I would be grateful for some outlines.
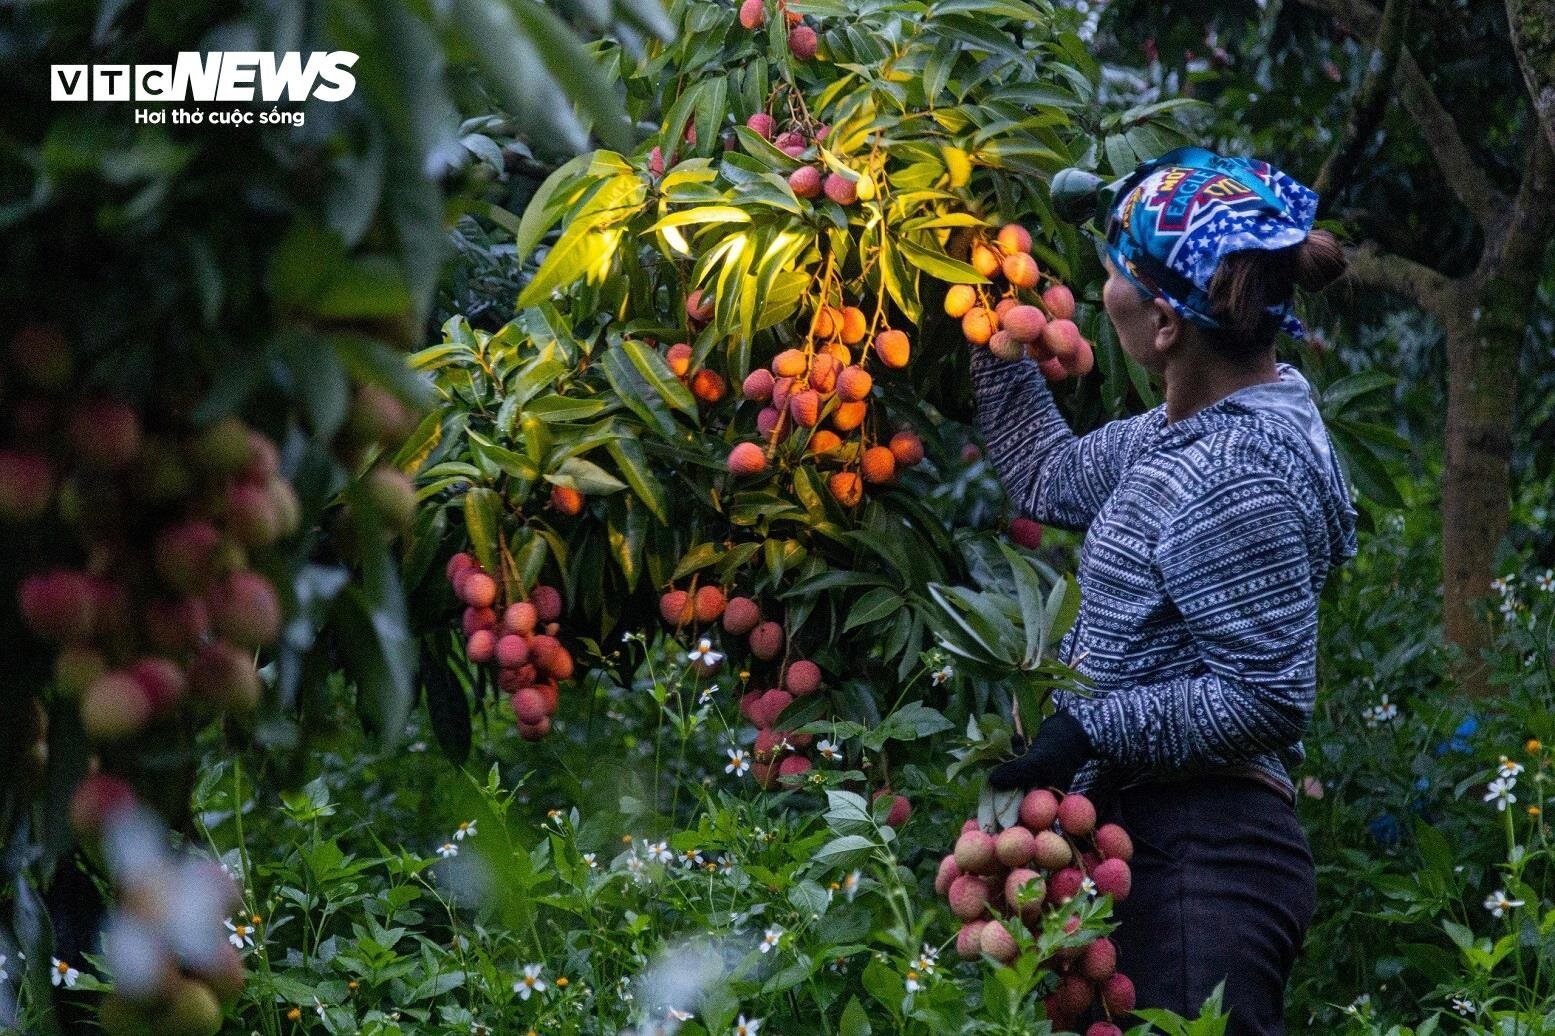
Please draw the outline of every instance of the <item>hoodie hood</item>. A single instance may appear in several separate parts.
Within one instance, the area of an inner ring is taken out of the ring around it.
[[[1277,367],[1280,380],[1239,389],[1225,398],[1268,420],[1287,432],[1286,436],[1304,445],[1308,463],[1328,491],[1330,499],[1324,509],[1330,516],[1332,559],[1335,564],[1355,556],[1357,549],[1355,530],[1357,513],[1352,503],[1351,491],[1320,413],[1312,386],[1297,369],[1281,362]]]

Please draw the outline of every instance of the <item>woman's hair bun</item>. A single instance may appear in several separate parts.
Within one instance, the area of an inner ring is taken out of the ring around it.
[[[1293,275],[1292,279],[1296,285],[1309,291],[1319,291],[1343,275],[1347,267],[1347,260],[1342,247],[1332,233],[1320,229],[1310,231],[1306,239],[1295,250]]]

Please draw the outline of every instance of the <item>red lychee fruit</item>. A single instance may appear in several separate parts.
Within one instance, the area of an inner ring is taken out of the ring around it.
[[[1101,937],[1083,947],[1079,961],[1080,971],[1085,977],[1095,982],[1103,982],[1116,971],[1117,953],[1115,946],[1109,938]]]
[[[29,575],[22,583],[18,595],[20,610],[26,624],[38,635],[60,641],[78,640],[90,634],[95,623],[91,579],[82,573],[64,568]]]
[[[1127,863],[1133,855],[1132,841],[1125,829],[1114,823],[1108,823],[1100,826],[1096,831],[1094,839],[1098,851],[1104,859],[1119,859]]]
[[[537,741],[547,736],[551,728],[551,722],[549,717],[543,717],[537,724],[519,724],[519,733],[524,740],[532,742]]]
[[[1017,517],[1011,521],[1009,528],[1009,537],[1017,545],[1028,550],[1035,550],[1040,547],[1043,534],[1043,527],[1034,520],[1024,517]]]
[[[761,728],[773,727],[793,700],[793,695],[779,688],[773,688],[762,693],[756,706],[754,724]]]
[[[473,556],[466,552],[457,552],[449,558],[445,566],[445,575],[450,585],[456,590],[465,575],[469,572],[475,570],[478,566]]]
[[[540,634],[530,638],[528,644],[528,661],[543,671],[549,671],[557,653],[565,650],[558,639],[553,636]]]
[[[1016,868],[1022,867],[1032,860],[1036,848],[1035,839],[1032,833],[1023,827],[1015,826],[1000,832],[995,839],[995,852],[1000,863],[1007,867]]]
[[[987,878],[964,873],[951,882],[948,892],[948,901],[953,914],[963,920],[973,920],[981,917],[987,912],[989,889]]]
[[[1039,788],[1027,792],[1022,801],[1019,811],[1020,822],[1035,833],[1046,830],[1051,827],[1057,815],[1058,802],[1056,796],[1047,789]]]
[[[1069,974],[1062,977],[1054,995],[1064,1014],[1073,1017],[1081,1015],[1090,1007],[1094,997],[1094,993],[1091,984],[1078,974]]]
[[[704,585],[697,590],[694,600],[694,609],[696,622],[706,624],[714,622],[722,615],[726,606],[724,594],[718,586]]]
[[[996,241],[1000,248],[1007,254],[1018,252],[1030,253],[1032,246],[1032,237],[1026,229],[1018,224],[1011,223],[1003,226],[997,234]]]
[[[821,172],[815,166],[803,165],[793,171],[788,178],[789,185],[797,197],[808,199],[818,198],[823,192],[823,178]]]
[[[1039,269],[1037,263],[1029,254],[1022,252],[1014,252],[1005,257],[1002,264],[1003,273],[1013,287],[1028,289],[1035,287],[1039,280]]]
[[[538,622],[547,624],[558,621],[562,614],[564,603],[560,591],[553,586],[542,584],[536,586],[529,594],[529,602],[535,607]]]
[[[906,823],[911,814],[911,805],[909,801],[904,795],[891,793],[888,789],[878,789],[871,798],[877,800],[886,795],[893,795],[891,805],[885,823],[892,828],[899,828]]]
[[[974,960],[979,958],[982,952],[980,938],[982,929],[990,923],[985,919],[974,919],[964,924],[958,933],[956,941],[956,951],[959,957],[964,960]]]
[[[887,329],[878,334],[874,343],[875,354],[887,368],[900,369],[907,366],[911,353],[910,341],[904,332],[894,329]]]
[[[498,622],[498,616],[493,608],[482,608],[466,607],[462,614],[462,630],[467,637],[479,630],[494,630]]]
[[[739,19],[741,24],[745,29],[753,31],[763,25],[766,19],[766,12],[764,0],[743,0],[739,10]]]
[[[982,928],[979,938],[982,953],[1003,964],[1010,964],[1018,954],[1018,945],[1014,938],[1003,924],[998,922],[991,922]]]
[[[208,583],[214,575],[212,570],[221,542],[220,534],[213,524],[202,519],[193,519],[164,528],[156,537],[153,548],[154,565],[158,575],[169,587],[186,592],[196,589]]]
[[[1034,836],[1033,857],[1040,866],[1049,871],[1067,866],[1071,863],[1073,854],[1069,843],[1057,832],[1043,828]]]
[[[478,629],[469,634],[466,644],[466,653],[470,662],[477,664],[485,664],[492,661],[495,654],[496,638],[490,629]]]
[[[828,489],[834,498],[844,507],[855,507],[863,498],[863,482],[858,473],[845,471],[834,473],[827,478]]]
[[[705,324],[711,320],[713,315],[713,304],[711,299],[706,297],[702,290],[694,290],[687,298],[685,307],[688,318],[695,324]]]
[[[1127,899],[1131,889],[1131,871],[1128,863],[1121,859],[1114,858],[1104,860],[1092,871],[1092,878],[1098,893],[1111,895],[1116,903]]]
[[[212,589],[208,597],[208,605],[213,626],[219,634],[235,645],[243,648],[256,649],[273,641],[280,631],[281,605],[275,590],[267,579],[251,571],[239,571],[231,574]]]
[[[690,385],[693,394],[700,402],[710,405],[716,404],[722,400],[727,390],[726,382],[720,374],[708,368],[702,368],[692,376]]]
[[[822,674],[818,666],[812,661],[801,659],[790,664],[784,674],[784,687],[797,697],[815,693],[820,687]]]
[[[783,645],[783,629],[777,622],[768,621],[759,624],[750,632],[749,645],[753,654],[761,660],[769,661],[775,658],[781,652]]]
[[[1052,319],[1044,326],[1041,337],[1042,344],[1058,361],[1072,360],[1078,352],[1083,338],[1078,328],[1070,319]]]
[[[660,601],[660,613],[665,622],[672,626],[679,627],[690,623],[694,617],[694,605],[689,594],[682,590],[671,590],[662,595]]]
[[[957,840],[954,852],[958,865],[966,875],[982,875],[992,873],[996,867],[995,841],[993,836],[979,829],[963,833]]]
[[[658,145],[651,149],[648,159],[648,168],[651,173],[656,176],[661,176],[665,170],[665,162],[662,150]]]
[[[502,628],[505,633],[526,636],[533,633],[539,620],[538,611],[532,603],[525,601],[512,603],[505,610],[502,617]]]
[[[735,445],[728,457],[727,466],[732,475],[739,477],[755,475],[765,470],[767,463],[765,454],[761,447],[752,442],[743,442]]]
[[[764,368],[756,368],[747,376],[742,384],[742,395],[745,400],[755,402],[768,402],[772,397],[775,380],[770,372]]]
[[[1065,833],[1075,837],[1084,837],[1090,835],[1095,828],[1097,817],[1095,806],[1090,799],[1081,794],[1070,794],[1063,797],[1059,802],[1057,818],[1060,826]]]
[[[539,691],[532,687],[521,689],[514,694],[512,700],[512,707],[518,722],[532,726],[538,724],[547,717],[545,702]]]
[[[214,641],[201,649],[191,663],[188,672],[189,688],[196,696],[221,708],[234,711],[250,711],[257,705],[261,690],[259,677],[250,654],[221,641]]]
[[[755,601],[748,597],[736,596],[728,600],[723,616],[723,627],[729,633],[736,636],[742,636],[754,629],[761,620],[761,611]]]
[[[788,38],[788,47],[793,56],[801,61],[808,61],[815,57],[818,47],[818,37],[814,30],[804,25],[798,25],[790,30]]]
[[[1087,1028],[1085,1036],[1123,1036],[1123,1030],[1111,1022],[1107,1021],[1098,1021],[1093,1023]]]
[[[765,725],[758,722],[760,702],[764,692],[757,690],[750,690],[741,696],[739,703],[739,710],[742,716],[749,722],[759,727]]]
[[[818,423],[821,405],[819,393],[812,389],[805,389],[793,394],[788,401],[788,412],[797,425],[808,428],[813,427]]]
[[[135,458],[141,443],[141,426],[139,417],[133,408],[121,402],[109,400],[94,400],[81,403],[72,411],[68,432],[71,443],[79,460],[87,466],[103,470],[115,470],[125,467]]]
[[[794,130],[788,130],[778,135],[774,140],[774,145],[780,148],[786,148],[797,146],[802,148],[805,144],[805,140],[804,135]]]
[[[860,457],[860,472],[866,484],[879,485],[891,483],[896,477],[896,459],[890,447],[877,445],[865,450]]]
[[[82,723],[88,737],[93,741],[106,742],[118,741],[143,730],[152,717],[152,704],[141,683],[127,672],[109,672],[95,680],[84,693],[80,705]]]
[[[1094,367],[1095,360],[1093,346],[1089,341],[1082,337],[1076,344],[1076,350],[1073,356],[1061,361],[1067,373],[1076,376],[1083,376],[1091,372]]]
[[[1085,877],[1077,867],[1065,867],[1052,875],[1048,883],[1048,903],[1061,904],[1067,902],[1079,893]]]
[[[1072,320],[1076,310],[1076,302],[1072,291],[1066,286],[1058,284],[1049,287],[1042,294],[1042,301],[1051,318],[1056,319]]]
[[[823,190],[827,198],[842,206],[850,206],[858,200],[857,191],[857,181],[834,172],[827,175],[824,181]]]
[[[1133,982],[1123,973],[1115,973],[1103,983],[1101,994],[1102,1002],[1112,1015],[1126,1015],[1132,1012],[1136,1005],[1136,992]]]
[[[980,826],[976,818],[967,818],[964,822],[959,834],[964,834],[970,831],[981,830]]]
[[[1013,362],[1023,358],[1025,354],[1025,346],[1014,338],[1006,331],[1002,329],[993,333],[987,343],[990,352],[997,358],[1005,362]]]
[[[780,777],[787,777],[800,776],[810,771],[814,764],[805,756],[792,755],[783,759],[779,766],[778,773]]]
[[[866,399],[870,394],[873,384],[873,379],[867,371],[857,366],[848,366],[843,369],[837,378],[837,395],[845,401],[858,401]]]
[[[146,657],[130,666],[129,673],[139,683],[144,691],[153,715],[168,715],[183,698],[186,686],[185,674],[176,664],[166,658]]]
[[[934,885],[936,894],[943,896],[947,895],[952,883],[961,876],[961,872],[953,854],[947,854],[940,862],[937,872]]]
[[[746,122],[746,126],[764,139],[771,140],[775,130],[775,124],[772,116],[765,112],[757,112],[749,117]]]
[[[786,411],[797,379],[793,377],[782,377],[775,379],[772,393],[771,406],[778,411]],[[762,428],[759,418],[758,420],[758,429]],[[761,433],[766,435],[770,428],[769,428]]]
[[[1012,909],[1017,909],[1021,917],[1028,920],[1039,917],[1046,893],[1045,883],[1041,875],[1029,868],[1019,867],[1010,872],[1006,878],[1003,890],[1005,903]],[[1022,904],[1019,896],[1023,889],[1029,898]]]
[[[134,807],[136,796],[131,786],[121,778],[106,774],[95,774],[84,778],[77,786],[70,801],[69,812],[72,827],[81,838],[91,838],[99,835],[108,821],[122,812]]]
[[[37,454],[12,450],[0,450],[0,521],[17,524],[33,521],[47,512],[54,489],[54,471],[46,458]]]
[[[1019,304],[1011,307],[1000,315],[1001,327],[1013,338],[1023,344],[1038,341],[1048,320],[1040,310],[1034,306]]]
[[[925,455],[924,447],[920,438],[913,432],[904,430],[895,434],[890,441],[889,448],[897,464],[904,467],[915,466],[923,460]]]
[[[847,433],[857,429],[862,423],[867,412],[868,404],[862,401],[856,402],[841,402],[833,413],[831,419],[831,424],[838,432]]]
[[[496,641],[495,648],[496,659],[499,665],[507,667],[516,667],[523,664],[528,660],[530,652],[529,642],[524,636],[510,633],[502,636]]]
[[[491,608],[497,600],[498,588],[494,579],[489,574],[477,571],[468,573],[460,584],[459,591],[461,598],[467,605],[477,608]]]

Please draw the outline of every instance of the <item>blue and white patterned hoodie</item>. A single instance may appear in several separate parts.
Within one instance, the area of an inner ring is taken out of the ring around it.
[[[1060,691],[1054,703],[1079,721],[1091,743],[1094,757],[1077,774],[1071,789],[1121,788],[1144,780],[1209,770],[1259,776],[1293,797],[1289,769],[1303,757],[1300,741],[1314,702],[1318,596],[1332,567],[1355,555],[1355,516],[1350,493],[1306,381],[1292,366],[1280,364],[1278,381],[1239,390],[1183,420],[1167,423],[1164,405],[1078,437],[1068,428],[1034,362],[1004,363],[979,349],[972,362],[979,425],[989,458],[1018,510],[1041,522],[1086,531],[1077,574],[1083,599],[1076,623],[1060,645],[1061,657],[1095,684],[1090,696]]]

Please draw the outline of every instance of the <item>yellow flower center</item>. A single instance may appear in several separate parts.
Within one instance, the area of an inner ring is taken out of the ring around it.
[[[1528,814],[1533,817],[1537,817],[1541,815],[1542,812],[1539,806],[1535,805],[1531,805],[1527,807]]]
[[[569,980],[564,976],[559,976],[556,981],[556,985],[560,988],[564,988],[569,984]]]
[[[1531,753],[1536,753],[1542,749],[1542,743],[1537,739],[1529,739],[1525,745],[1526,750]]]
[[[56,970],[61,974],[66,974],[69,969],[68,963],[64,961],[59,961],[56,966]]]
[[[262,922],[262,916],[258,913],[251,915],[250,921],[253,925],[257,925]]]
[[[287,1013],[288,1020],[293,1021],[298,1021],[301,1017],[301,1009],[293,1006]]]

